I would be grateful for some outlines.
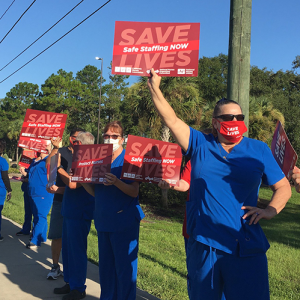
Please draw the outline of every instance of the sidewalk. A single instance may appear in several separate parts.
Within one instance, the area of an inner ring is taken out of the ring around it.
[[[51,254],[50,241],[48,241],[36,250],[26,249],[25,245],[28,241],[28,236],[23,236],[19,237],[14,234],[20,230],[20,225],[2,216],[2,235],[4,239],[0,244],[0,298],[4,300],[27,300],[40,299],[44,300],[61,299],[63,295],[57,295],[53,294],[53,289],[64,285],[63,277],[60,277],[56,280],[47,280],[46,278],[51,266]],[[87,287],[86,291],[87,295],[85,299],[90,300],[100,299],[100,287],[98,277],[98,267],[88,261],[87,281],[86,283]],[[160,300],[141,290],[137,290],[136,300]]]

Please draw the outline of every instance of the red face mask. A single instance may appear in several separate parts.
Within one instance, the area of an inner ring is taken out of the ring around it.
[[[245,121],[233,121],[221,122],[217,120],[220,124],[221,126],[220,130],[218,129],[217,129],[222,136],[227,140],[230,142],[235,143],[239,141],[239,140],[246,131],[247,133],[247,128],[244,122]]]

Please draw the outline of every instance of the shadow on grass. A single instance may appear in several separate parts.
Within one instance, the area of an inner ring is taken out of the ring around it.
[[[186,279],[187,274],[180,272],[175,268],[165,264],[165,263],[162,262],[155,259],[149,255],[139,252],[139,257],[141,257],[158,264],[162,266],[163,268],[171,270],[172,272],[177,274],[181,277],[185,279]]]

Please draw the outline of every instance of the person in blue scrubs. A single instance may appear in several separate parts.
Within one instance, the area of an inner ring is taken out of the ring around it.
[[[25,211],[24,218],[24,222],[21,230],[16,233],[17,236],[28,235],[30,234],[32,225],[32,217],[33,215],[31,209],[31,202],[30,197],[28,191],[27,168],[26,170],[24,167],[20,167],[20,172],[22,175],[21,182],[22,180],[21,190],[23,191],[24,205],[24,213]]]
[[[136,300],[136,288],[138,257],[138,247],[140,222],[144,215],[138,201],[139,183],[127,180],[120,179],[124,159],[125,151],[122,146],[124,139],[124,132],[121,124],[118,120],[105,125],[103,137],[105,144],[113,144],[113,148],[111,172],[106,174],[104,184],[83,184],[89,193],[95,196],[95,212],[94,216],[96,229],[98,234],[99,264],[99,271],[101,291],[100,300]]]
[[[28,169],[28,192],[30,196],[31,204],[31,208],[33,215],[33,225],[31,241],[26,245],[26,248],[35,248],[41,245],[42,242],[46,242],[47,238],[47,228],[48,230],[47,216],[51,208],[53,200],[53,194],[47,193],[46,186],[48,182],[47,179],[46,158],[51,150],[51,146],[50,141],[47,147],[48,154],[40,153],[38,157],[32,162]]]
[[[276,162],[268,146],[260,141],[243,137],[243,133],[247,130],[241,108],[237,102],[223,98],[217,102],[213,113],[212,126],[216,137],[212,134],[206,135],[190,127],[177,117],[174,111],[164,97],[159,88],[161,77],[152,69],[147,83],[155,106],[162,119],[170,129],[175,139],[185,154],[191,157],[191,172],[190,199],[187,203],[187,231],[190,236],[187,247],[188,291],[190,299],[195,300],[202,299],[217,300],[221,299],[223,291],[227,300],[269,300],[268,268],[266,254],[269,244],[259,224],[260,219],[271,219],[283,209],[291,195],[291,189],[289,183]],[[273,192],[272,198],[265,210],[257,207],[258,194],[261,182],[270,186]]]
[[[8,175],[9,166],[6,160],[2,157],[1,157],[4,152],[6,145],[6,144],[5,140],[1,139],[0,142],[0,241],[3,241],[3,237],[1,234],[1,229],[2,217],[1,213],[4,205],[5,199],[6,198],[8,202],[11,198],[11,190],[12,192]]]
[[[58,170],[59,176],[66,185],[63,198],[62,207],[63,224],[62,243],[62,254],[64,269],[63,268],[64,280],[66,283],[63,287],[54,289],[54,294],[67,294],[61,299],[66,300],[70,300],[83,299],[86,295],[86,285],[85,285],[87,273],[87,239],[90,229],[92,220],[94,215],[95,199],[82,187],[80,183],[70,182],[70,177],[63,167],[58,166]],[[75,145],[83,145],[94,144],[94,136],[88,132],[78,132],[76,139],[73,143]]]

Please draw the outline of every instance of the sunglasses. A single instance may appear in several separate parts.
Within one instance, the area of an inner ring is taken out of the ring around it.
[[[235,117],[237,121],[244,121],[245,116],[242,114],[235,115],[231,114],[223,114],[225,115],[220,115],[213,118],[219,118],[224,120],[225,121],[232,121]]]
[[[80,141],[76,140],[74,140],[73,143],[73,145],[79,145],[80,143]]]
[[[114,140],[118,139],[120,136],[121,135],[114,135],[104,134],[103,137],[105,139],[110,139],[110,138]]]

